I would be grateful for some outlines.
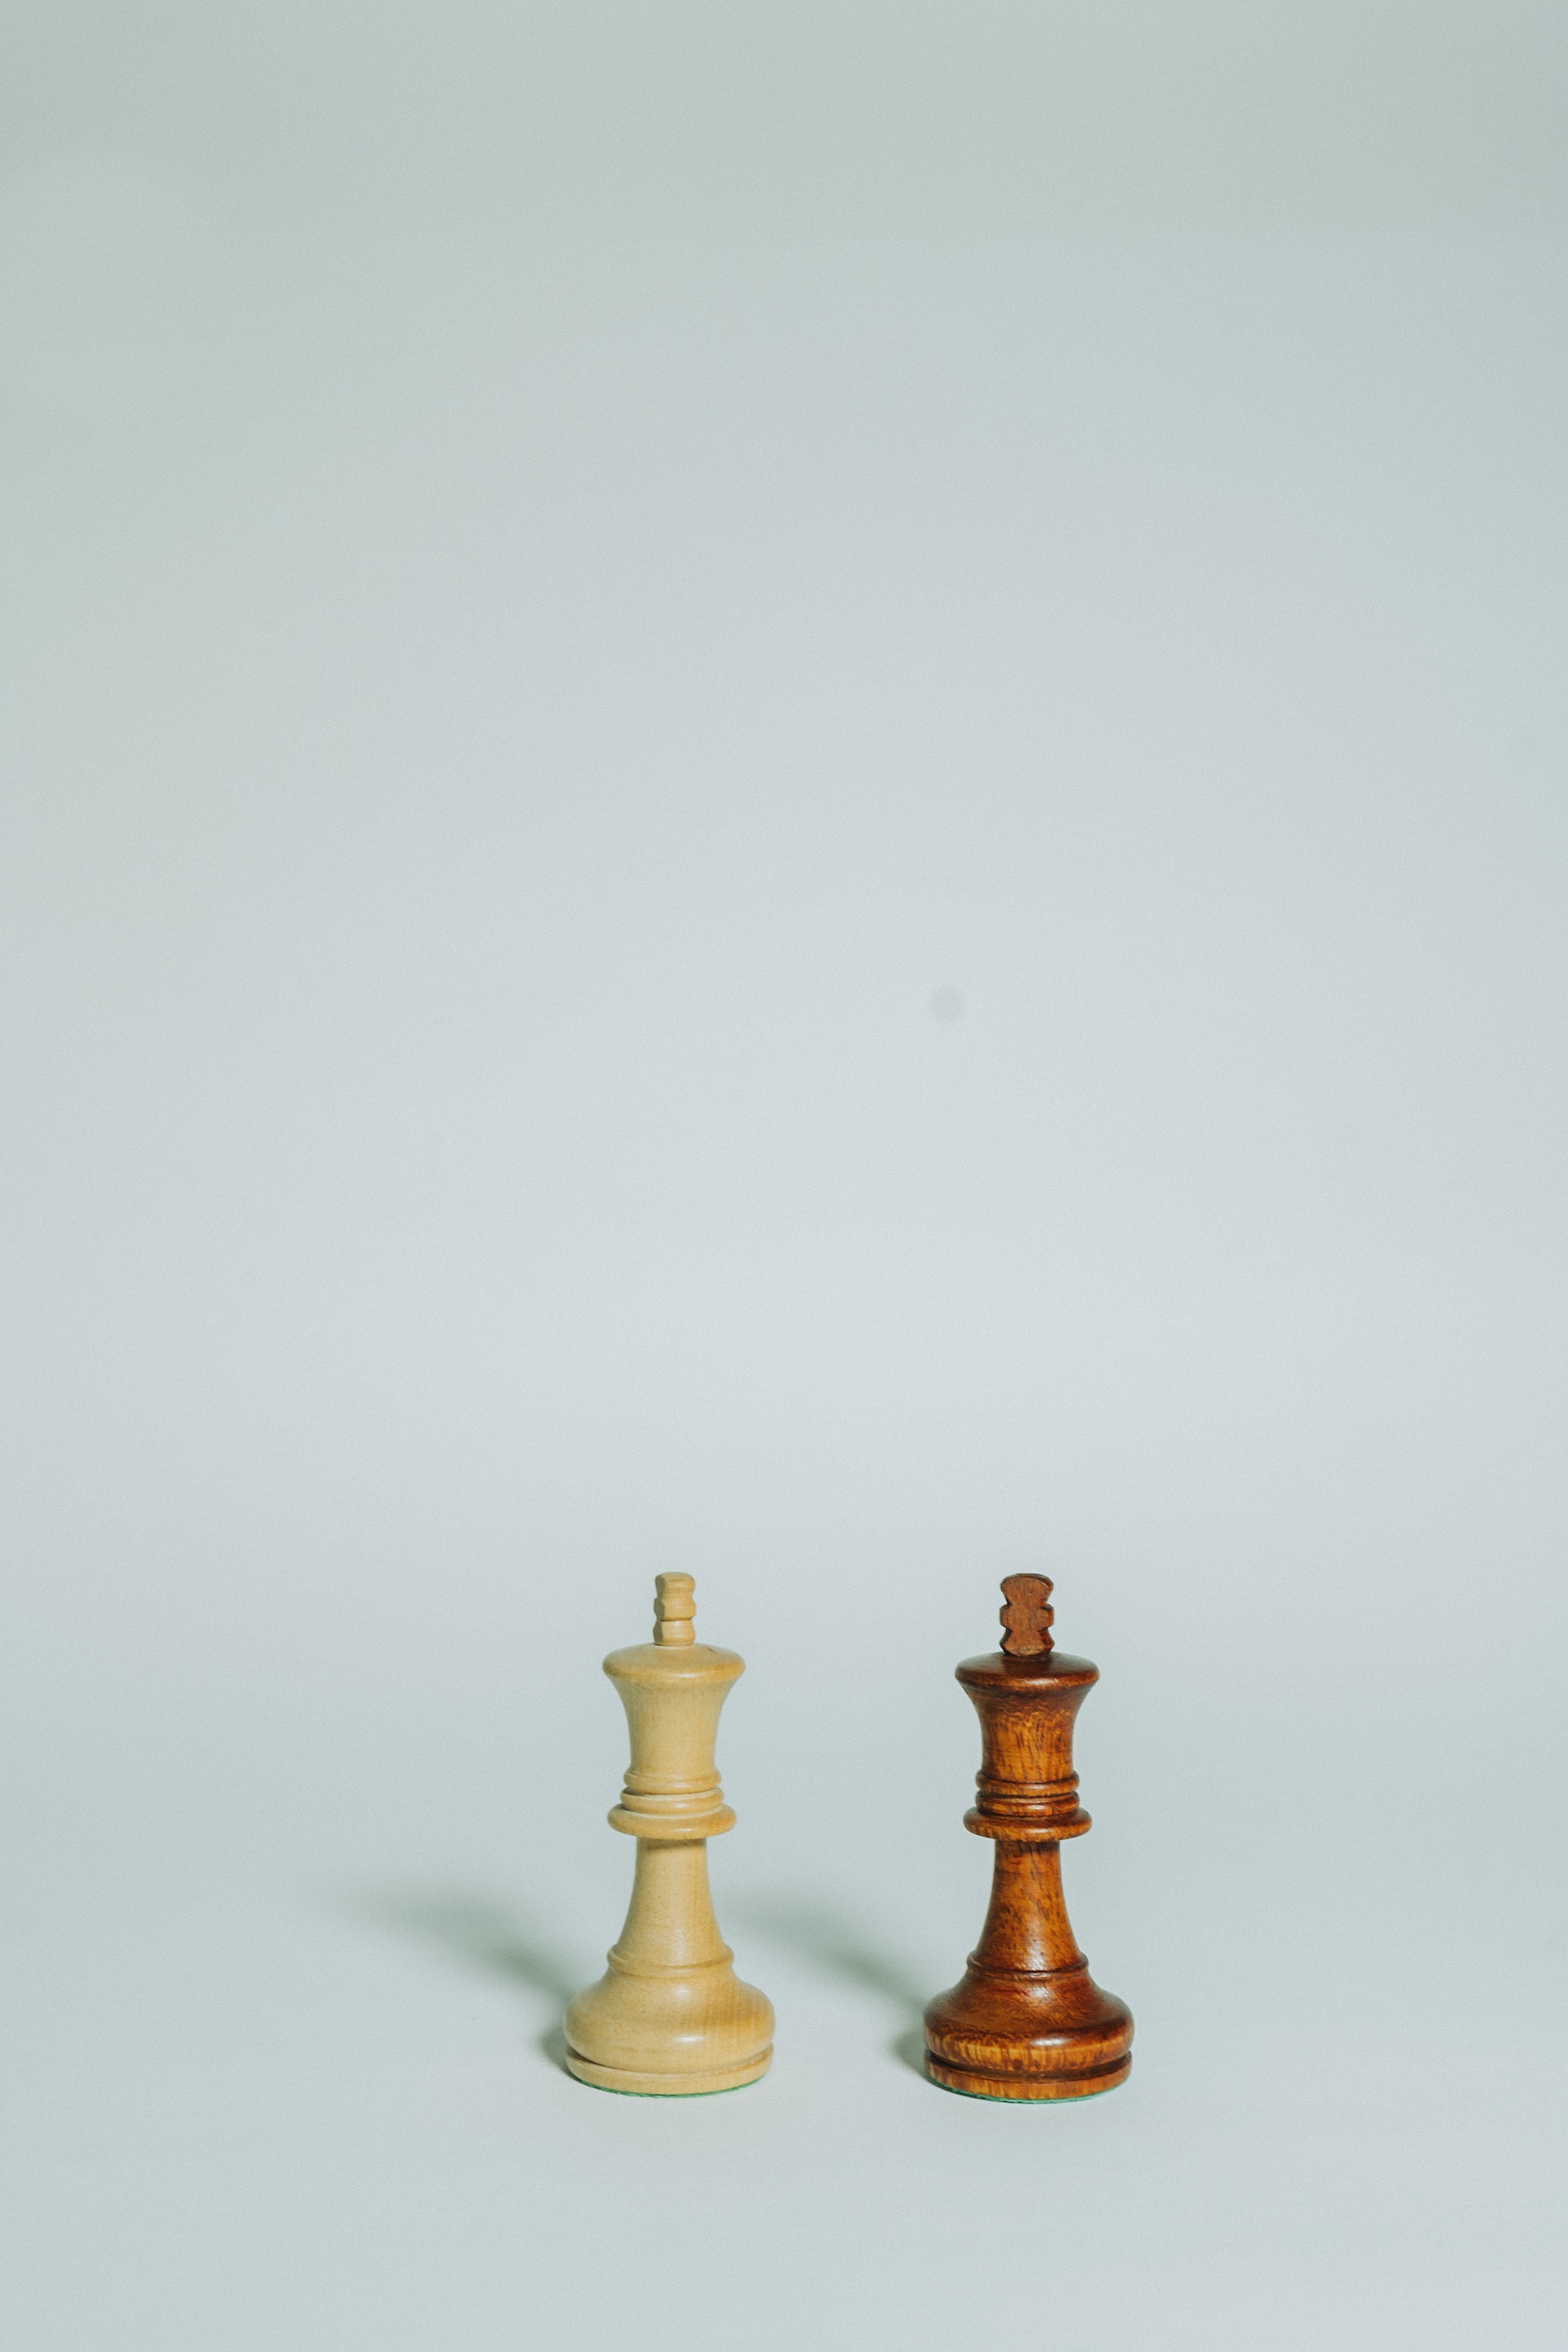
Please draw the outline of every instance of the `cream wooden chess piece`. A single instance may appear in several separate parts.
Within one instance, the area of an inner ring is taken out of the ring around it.
[[[714,1916],[708,1880],[706,1840],[733,1826],[713,1759],[719,1714],[744,1661],[730,1651],[695,1643],[691,1576],[658,1575],[653,1643],[617,1650],[603,1661],[627,1712],[632,1756],[620,1801],[608,1816],[610,1825],[637,1838],[634,1886],[626,1920],[602,1979],[575,1996],[566,2011],[567,2065],[584,2083],[629,2094],[687,2095],[729,2090],[759,2079],[771,2062],[773,2011],[765,1996],[736,1978]]]

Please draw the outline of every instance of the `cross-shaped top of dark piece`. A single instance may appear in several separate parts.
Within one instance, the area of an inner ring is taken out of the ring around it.
[[[1048,1598],[1054,1587],[1050,1580],[1035,1574],[1016,1574],[1003,1580],[1001,1587],[1007,1603],[999,1614],[1004,1630],[1002,1650],[1008,1656],[1039,1656],[1052,1652],[1054,1645],[1049,1630],[1055,1616]]]

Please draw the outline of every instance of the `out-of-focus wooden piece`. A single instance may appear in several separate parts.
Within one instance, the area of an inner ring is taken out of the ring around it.
[[[1117,2086],[1130,2074],[1132,2020],[1124,2003],[1095,1985],[1073,1936],[1062,1895],[1059,1843],[1088,1832],[1091,1819],[1079,1805],[1071,1742],[1077,1710],[1099,1675],[1092,1663],[1055,1651],[1049,1633],[1051,1582],[1041,1577],[1015,1576],[1004,1581],[1003,1650],[963,1661],[955,1671],[980,1715],[984,1751],[975,1804],[965,1815],[965,1827],[995,1842],[993,1892],[985,1926],[961,1984],[933,1999],[925,2011],[926,2070],[934,2081],[972,2095],[1011,2100],[1057,2100],[1084,2096]]]
[[[720,1711],[744,1663],[736,1654],[695,1641],[692,1577],[672,1573],[658,1577],[653,1642],[613,1652],[603,1663],[626,1709],[632,1756],[619,1802],[607,1816],[612,1826],[637,1838],[637,1860],[629,1913],[603,1979],[574,1998],[566,2012],[567,2065],[578,2079],[601,2088],[647,2095],[689,2095],[732,2089],[758,2079],[771,2062],[773,2013],[766,1996],[736,1978],[714,1916],[708,1879],[706,1840],[732,1827],[736,1816],[724,1801],[713,1756]]]

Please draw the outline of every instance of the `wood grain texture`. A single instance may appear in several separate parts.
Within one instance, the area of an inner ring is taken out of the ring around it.
[[[613,1652],[603,1663],[626,1709],[632,1754],[620,1801],[608,1815],[611,1826],[637,1838],[637,1859],[629,1912],[603,1979],[574,1998],[566,2011],[567,2063],[573,2074],[594,2086],[642,2095],[685,2095],[731,2089],[759,2079],[771,2062],[773,2014],[766,1997],[734,1976],[731,1953],[720,1936],[709,1887],[706,1840],[734,1826],[713,1759],[720,1710],[744,1665],[738,1654],[695,1642],[690,1577],[659,1577],[654,1642]]]
[[[1048,1599],[1054,1588],[1051,1580],[1033,1574],[1017,1574],[1002,1580],[1005,1605],[999,1616],[1004,1628],[1002,1650],[1008,1656],[1045,1654],[1055,1646],[1049,1630],[1055,1616]]]
[[[975,1804],[965,1815],[965,1827],[995,1842],[992,1897],[982,1935],[961,1983],[932,2000],[925,2012],[926,2072],[942,2085],[979,2096],[1016,2100],[1058,2100],[1087,2095],[1117,2086],[1130,2073],[1132,2020],[1124,2003],[1095,1984],[1071,1932],[1061,1885],[1060,1842],[1085,1833],[1091,1822],[1079,1802],[1071,1744],[1076,1713],[1099,1675],[1093,1664],[1051,1649],[1043,1595],[1016,1591],[1024,1584],[1049,1586],[1045,1579],[1011,1578],[1005,1583],[1006,1639],[1020,1647],[966,1660],[955,1671],[981,1716],[983,1756]]]

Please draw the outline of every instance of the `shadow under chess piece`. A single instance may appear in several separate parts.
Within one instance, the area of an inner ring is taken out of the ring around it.
[[[630,1910],[604,1978],[572,2000],[565,2016],[566,2064],[574,2076],[597,2087],[644,2095],[691,2095],[732,2089],[759,2079],[771,2063],[773,2012],[765,1996],[736,1978],[714,1916],[708,1878],[706,1840],[734,1826],[713,1761],[719,1714],[744,1664],[733,1652],[695,1643],[691,1576],[659,1575],[653,1643],[614,1651],[603,1663],[627,1711],[632,1756],[620,1801],[608,1816],[611,1826],[637,1839]]]
[[[1061,1890],[1059,1842],[1087,1832],[1091,1820],[1078,1803],[1071,1740],[1077,1710],[1099,1675],[1092,1663],[1054,1651],[1048,1579],[1016,1575],[1004,1580],[1003,1651],[963,1661],[955,1671],[982,1718],[983,1758],[976,1805],[965,1814],[965,1827],[995,1842],[993,1890],[984,1928],[961,1984],[931,2000],[924,2015],[926,2070],[934,2082],[972,2095],[1013,2100],[1058,2100],[1089,2095],[1118,2086],[1130,2074],[1133,2024],[1126,2005],[1096,1986],[1073,1937]]]

